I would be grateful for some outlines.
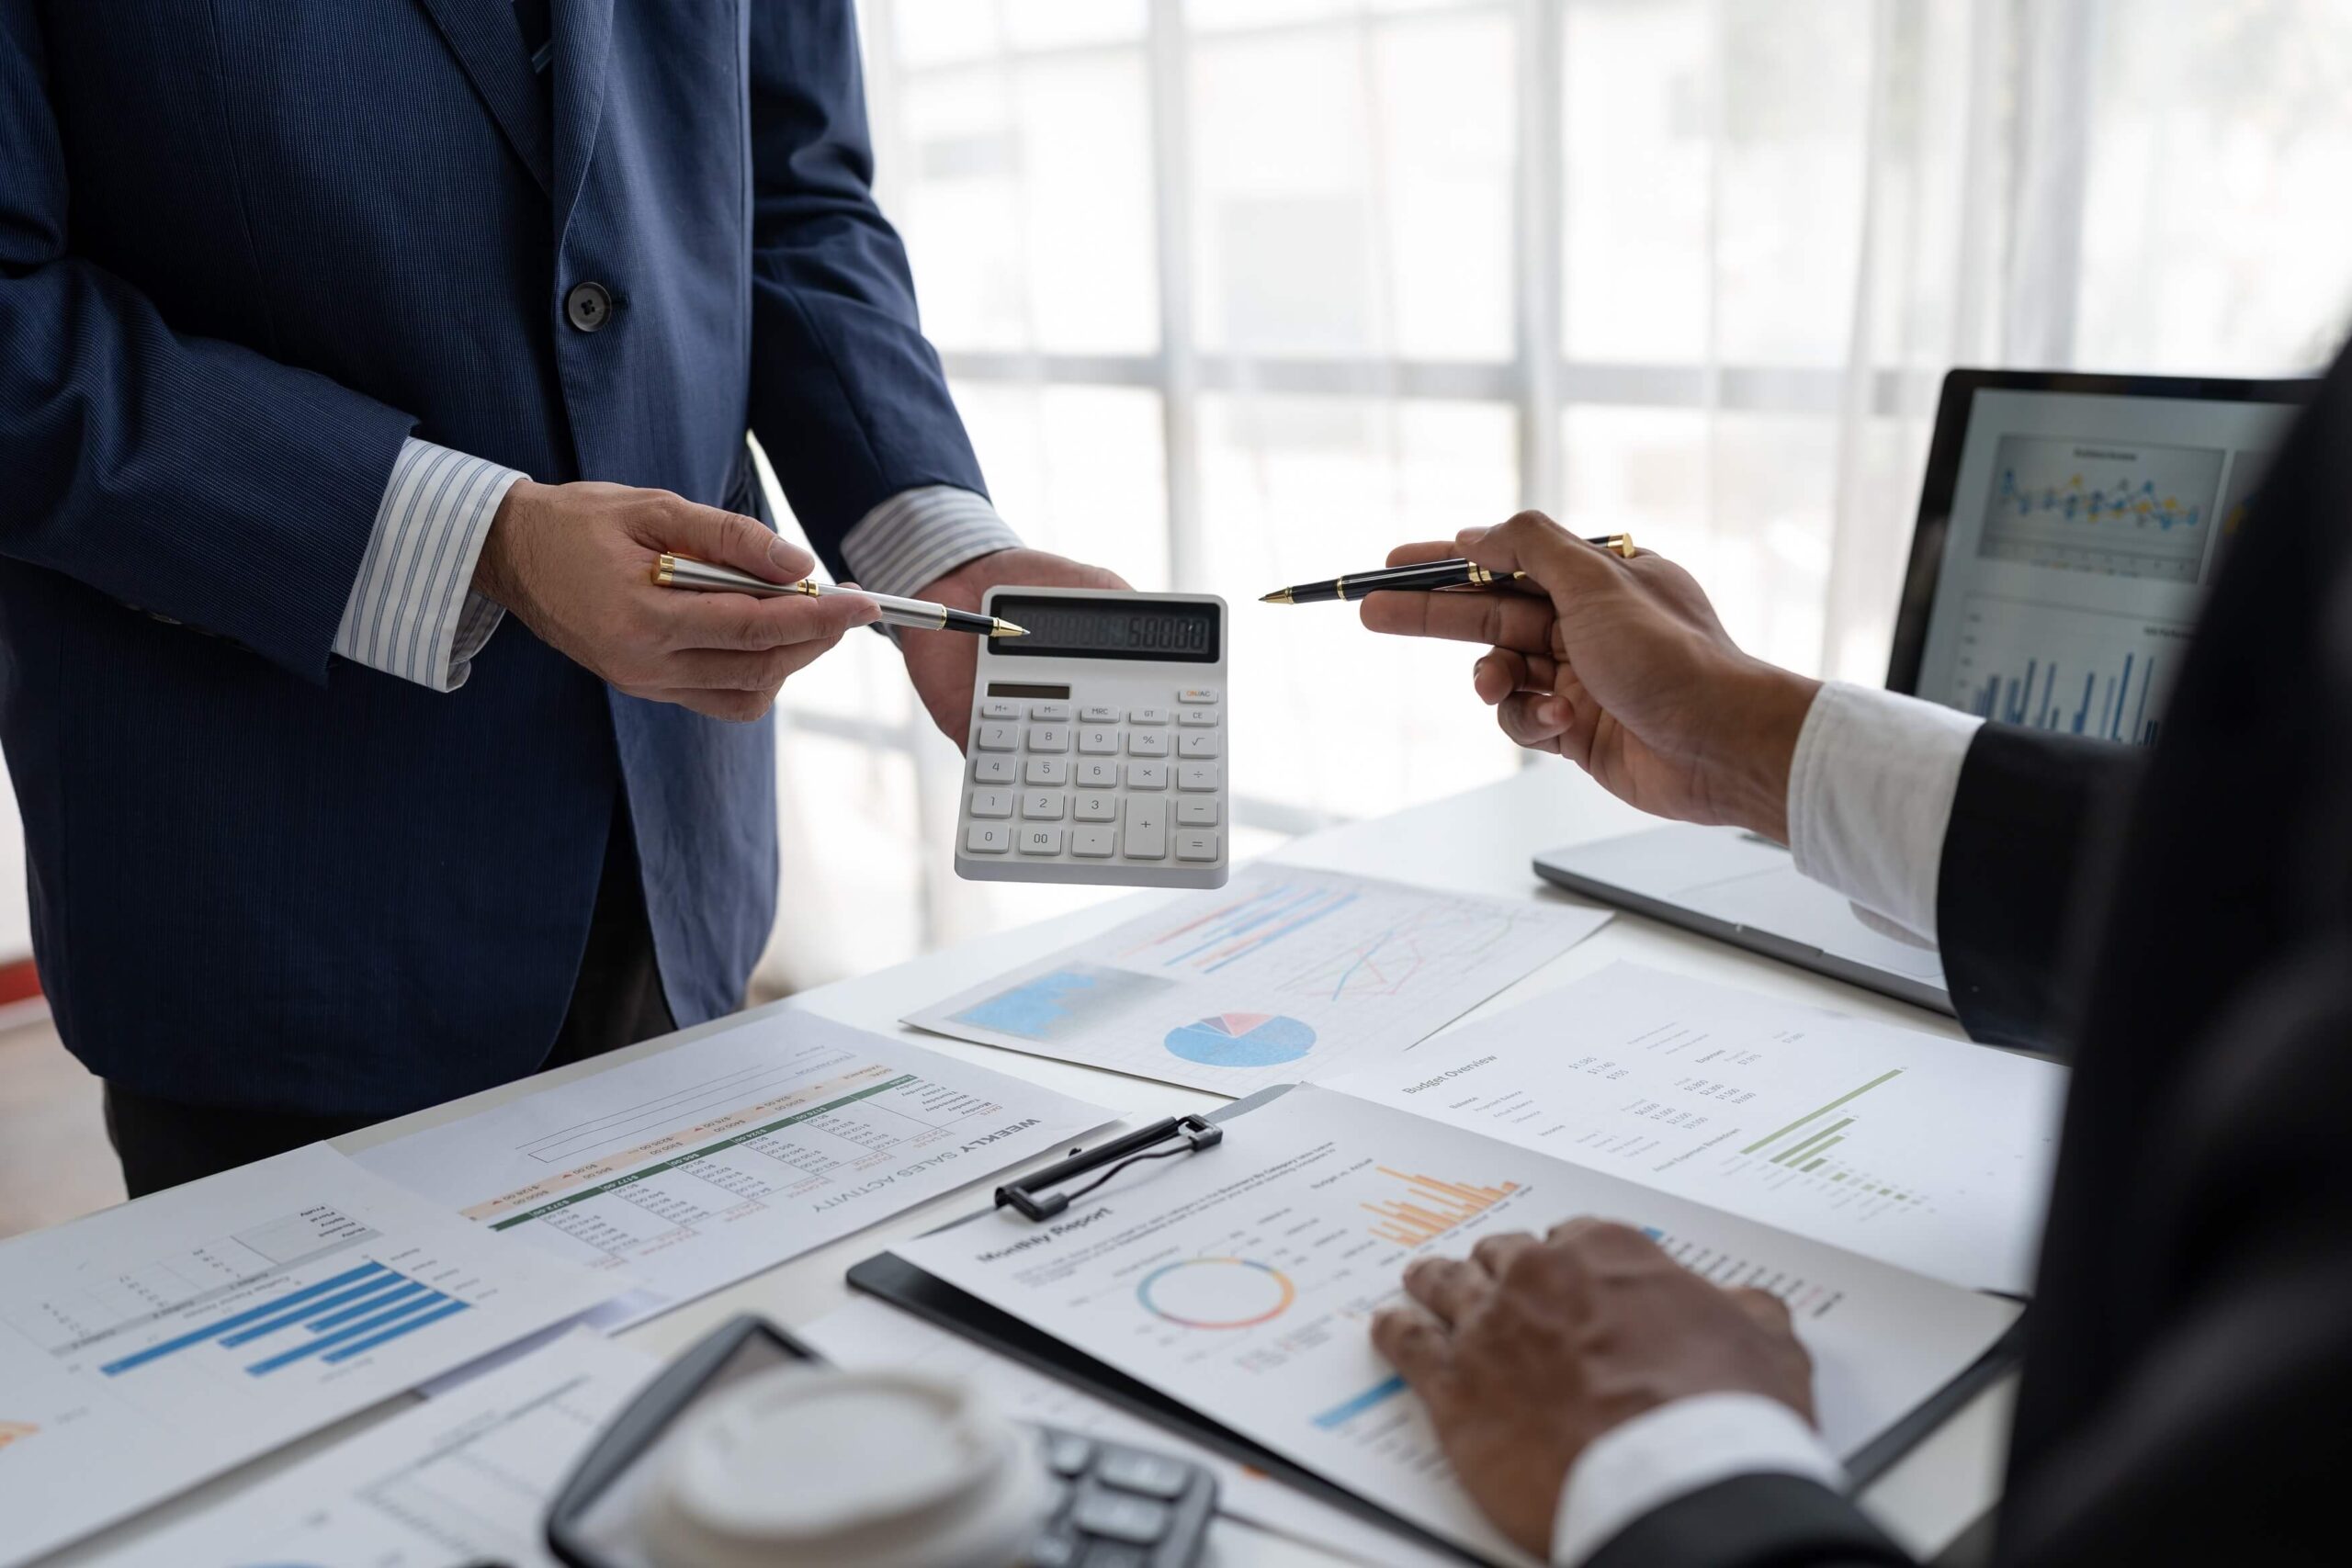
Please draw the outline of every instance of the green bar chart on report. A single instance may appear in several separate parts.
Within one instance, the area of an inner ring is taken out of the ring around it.
[[[1832,1153],[1866,1122],[1867,1106],[1856,1103],[1902,1077],[1904,1069],[1893,1067],[1741,1146],[1731,1157],[1736,1166],[1754,1160],[1757,1170],[1773,1183],[1814,1176],[1874,1203],[1914,1204],[1924,1201],[1923,1196],[1877,1179],[1834,1157]]]

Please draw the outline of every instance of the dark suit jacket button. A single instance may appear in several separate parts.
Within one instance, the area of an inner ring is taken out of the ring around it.
[[[609,290],[600,283],[591,281],[576,285],[566,294],[565,308],[568,320],[574,328],[584,333],[594,333],[607,325],[612,311],[613,300]]]

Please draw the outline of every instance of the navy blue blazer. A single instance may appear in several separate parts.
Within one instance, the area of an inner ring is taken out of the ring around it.
[[[837,541],[871,507],[909,486],[982,484],[933,353],[920,334],[902,246],[875,206],[851,0],[555,0],[552,83],[533,73],[510,0],[0,0],[0,735],[27,828],[37,955],[64,1041],[95,1071],[138,1091],[200,1102],[354,1115],[399,1112],[527,1073],[545,1057],[575,980],[616,791],[627,791],[666,997],[682,1026],[733,1009],[771,927],[777,888],[772,734],[618,695],[508,620],[450,695],[329,657],[394,456],[410,434],[553,480],[616,480],[752,512],[747,429],[771,455],[797,515],[837,571]],[[602,332],[569,327],[562,295],[594,279],[619,302]]]

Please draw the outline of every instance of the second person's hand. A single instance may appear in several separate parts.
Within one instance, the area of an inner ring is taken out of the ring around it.
[[[1421,1258],[1405,1274],[1408,1300],[1379,1311],[1371,1324],[1374,1344],[1423,1400],[1441,1444],[1475,1503],[1532,1556],[1549,1559],[1564,1483],[1586,1450],[1614,1427],[1680,1399],[1712,1393],[1752,1394],[1779,1403],[1813,1425],[1812,1363],[1782,1301],[1756,1289],[1722,1289],[1678,1263],[1650,1238],[1627,1227],[1582,1217],[1555,1227],[1543,1240],[1525,1234],[1489,1235],[1465,1258]]]
[[[663,589],[651,581],[654,563],[662,552],[683,554],[780,582],[798,581],[815,570],[815,558],[750,518],[690,502],[672,492],[592,482],[551,486],[517,482],[501,503],[476,569],[474,588],[520,618],[541,639],[628,695],[678,705],[712,717],[747,723],[766,714],[784,681],[837,645],[844,632],[877,619],[875,603],[854,595],[772,598]]]
[[[1374,631],[1487,644],[1474,671],[1474,685],[1513,742],[1566,756],[1619,797],[1655,814],[1696,823],[1731,823],[1786,842],[1788,780],[1795,742],[1819,683],[1746,655],[1732,642],[1694,579],[1673,562],[1647,551],[1627,560],[1577,537],[1540,513],[1522,513],[1498,527],[1466,530],[1453,541],[1408,546],[1391,553],[1392,566],[1462,555],[1498,572],[1526,571],[1528,592],[1373,593],[1362,601],[1362,621]]]

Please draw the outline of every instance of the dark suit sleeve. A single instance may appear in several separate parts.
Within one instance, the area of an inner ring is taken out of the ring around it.
[[[324,681],[330,649],[368,541],[385,485],[413,420],[372,400],[235,344],[177,333],[137,288],[70,250],[67,158],[48,94],[49,61],[33,0],[0,1],[0,555],[62,573],[124,603],[229,638],[312,681]]]
[[[1582,1568],[1892,1568],[1914,1561],[1843,1497],[1813,1481],[1787,1475],[1759,1474],[1733,1477],[1679,1498],[1635,1520],[1589,1558]]]
[[[942,483],[985,493],[979,468],[949,394],[939,358],[920,332],[906,252],[872,197],[872,160],[852,0],[756,0],[751,12],[750,101],[753,188],[752,427],[774,464],[797,518],[838,572],[840,539],[874,506],[906,489]]]
[[[2098,907],[2111,847],[2146,756],[2141,750],[1990,723],[1978,730],[1964,760],[1941,855],[1938,897],[1939,942],[1955,1008],[1973,1040],[2056,1052],[2069,1045],[2072,1025],[2064,1013],[2078,933]]]
[[[2121,1041],[2102,1032],[2079,1080],[2083,1112],[2071,1111],[2058,1184],[2064,1193],[2075,1162],[2097,1158],[2121,1203],[2091,1215],[2060,1199],[2051,1238],[2078,1251],[2061,1277],[2045,1263],[2042,1335],[2032,1339],[2016,1420],[2032,1446],[2015,1454],[1999,1529],[2006,1568],[2065,1568],[2084,1563],[2310,1564],[2344,1562],[2343,1494],[2352,1450],[2352,1162],[2343,1156],[2346,1111],[2352,1097],[2352,941],[2339,925],[2232,976],[2231,997],[2177,1070],[2153,1082],[2121,1085],[2139,1061],[2106,1054]],[[2340,889],[2344,843],[2290,837],[2289,855],[2321,862]],[[2107,1287],[2104,1299],[2085,1303],[2086,1276]],[[2109,1355],[2102,1329],[2130,1348]]]

